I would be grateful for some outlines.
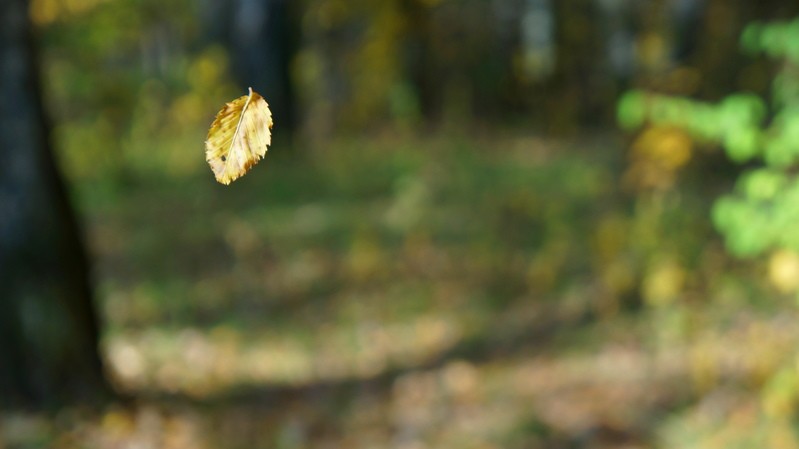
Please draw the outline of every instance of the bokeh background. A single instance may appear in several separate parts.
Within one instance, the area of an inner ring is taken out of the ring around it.
[[[799,42],[799,4],[776,0],[31,0],[27,5],[41,77],[38,88],[48,118],[51,148],[78,220],[88,256],[105,378],[114,393],[100,401],[79,399],[93,395],[11,395],[0,414],[0,448],[228,448],[799,448],[799,333],[797,303],[799,201],[768,202],[791,184],[793,156],[771,157],[772,122],[793,133],[799,126],[777,113],[797,110]],[[265,97],[274,112],[274,141],[264,161],[228,187],[217,184],[204,159],[204,139],[215,112],[251,87]],[[747,171],[764,166],[775,176],[755,185],[755,206],[734,195]],[[63,316],[28,307],[24,325],[43,333]],[[797,141],[787,134],[778,141],[787,153]],[[13,348],[0,346],[0,361],[8,365]],[[59,358],[60,351],[46,347],[36,357]]]

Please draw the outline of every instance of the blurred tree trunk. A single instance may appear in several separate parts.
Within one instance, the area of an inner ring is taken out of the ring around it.
[[[402,60],[405,71],[404,76],[413,87],[418,98],[421,115],[428,120],[433,119],[438,112],[435,102],[435,76],[432,72],[432,66],[435,62],[431,53],[431,42],[430,33],[431,21],[429,7],[423,4],[418,0],[399,0],[400,10],[405,15],[406,27],[404,49]]]
[[[63,402],[96,399],[107,393],[98,347],[98,320],[93,306],[88,263],[79,235],[79,229],[51,151],[48,126],[44,114],[37,66],[26,0],[6,0],[0,3],[0,147],[2,159],[0,166],[0,407],[56,405]]]
[[[612,116],[613,103],[616,93],[615,79],[611,73],[611,68],[604,46],[604,41],[599,20],[600,12],[594,0],[559,0],[551,2],[555,27],[555,63],[554,72],[548,85],[547,104],[549,127],[555,131],[569,131],[576,127],[609,124]]]
[[[519,49],[519,24],[522,5],[519,0],[506,0],[502,2],[488,2],[481,0],[459,0],[447,2],[431,2],[423,0],[398,0],[398,9],[405,22],[401,63],[404,78],[412,85],[417,96],[421,114],[429,122],[443,119],[492,121],[504,120],[521,110],[524,102],[514,69],[516,55]]]
[[[290,74],[290,65],[296,51],[299,34],[297,19],[298,15],[292,8],[298,7],[298,3],[287,0],[214,0],[206,3],[206,26],[212,39],[222,43],[230,51],[234,78],[244,91],[250,86],[266,98],[275,117],[276,126],[273,134],[278,138],[283,135],[291,135],[297,123],[294,88]]]

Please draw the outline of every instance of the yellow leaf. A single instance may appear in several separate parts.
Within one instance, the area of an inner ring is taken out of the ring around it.
[[[215,175],[217,181],[226,185],[242,176],[265,155],[267,148],[271,143],[271,129],[273,124],[272,115],[267,103],[261,96],[249,88],[249,94],[226,104],[218,113],[209,130],[206,142],[206,159]]]

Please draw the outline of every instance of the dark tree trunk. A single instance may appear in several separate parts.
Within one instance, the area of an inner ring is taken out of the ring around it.
[[[294,89],[290,74],[290,65],[296,51],[299,32],[295,13],[292,9],[298,3],[288,0],[214,0],[206,4],[205,16],[206,28],[211,39],[220,42],[230,50],[234,77],[244,91],[250,86],[265,97],[269,104],[275,118],[275,128],[273,132],[275,137],[290,136],[296,125],[296,117]]]
[[[100,398],[107,393],[98,347],[98,321],[93,307],[88,264],[81,241],[78,226],[54,160],[49,140],[49,130],[43,109],[37,65],[25,0],[5,0],[0,3],[0,137],[0,296],[0,407],[45,406]]]
[[[439,121],[454,113],[456,117],[481,120],[503,120],[519,110],[523,102],[514,71],[514,58],[518,50],[518,33],[521,5],[519,1],[487,2],[483,0],[460,0],[433,6],[422,0],[397,0],[405,25],[401,63],[405,78],[413,86],[419,101],[420,112],[427,121]]]
[[[438,113],[437,106],[435,102],[436,89],[434,81],[435,77],[432,68],[434,61],[431,52],[430,32],[431,22],[429,7],[416,0],[401,0],[399,4],[407,22],[402,60],[405,71],[405,77],[413,86],[419,101],[420,112],[425,119],[432,120]]]
[[[548,86],[547,117],[549,127],[556,131],[570,130],[576,126],[606,125],[611,122],[613,99],[616,93],[615,83],[604,46],[605,41],[598,18],[600,13],[595,2],[590,0],[558,0],[552,2],[555,31],[555,65],[553,75]]]

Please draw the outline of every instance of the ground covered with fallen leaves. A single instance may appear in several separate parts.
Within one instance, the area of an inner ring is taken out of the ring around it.
[[[0,418],[0,448],[196,449],[317,448],[657,448],[799,447],[791,426],[792,397],[762,393],[799,341],[795,310],[768,282],[760,263],[735,261],[727,255],[708,218],[714,193],[729,187],[730,180],[692,177],[691,168],[654,189],[624,182],[635,177],[623,143],[604,136],[561,142],[511,132],[505,135],[421,137],[392,135],[297,148],[275,146],[249,175],[228,187],[218,185],[203,167],[172,174],[133,164],[123,176],[74,177],[74,192],[86,224],[105,327],[103,349],[111,379],[123,397],[105,406],[3,414]]]

